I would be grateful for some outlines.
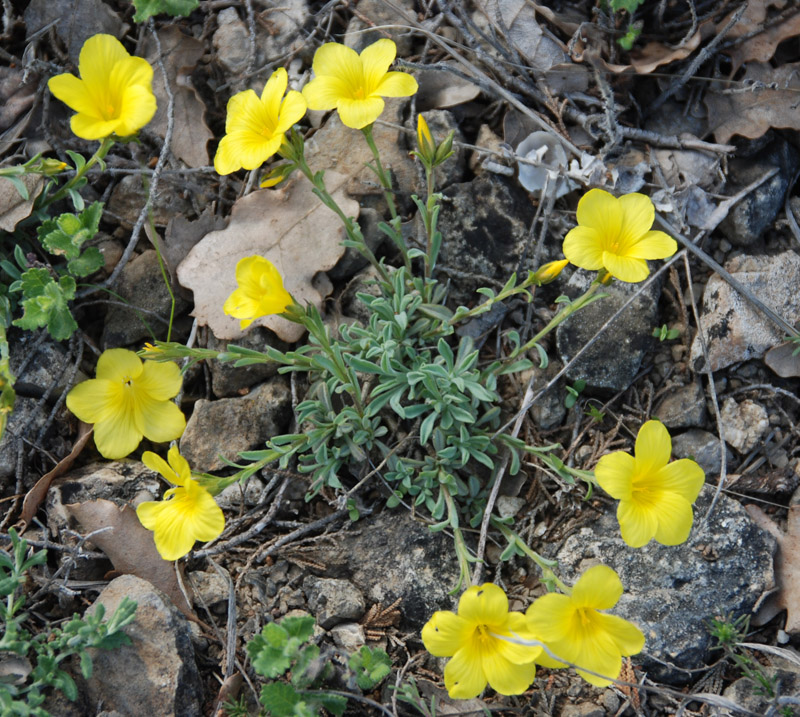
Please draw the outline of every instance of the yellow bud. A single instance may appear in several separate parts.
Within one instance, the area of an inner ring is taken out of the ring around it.
[[[562,260],[549,262],[543,265],[535,272],[534,277],[539,284],[544,284],[549,283],[556,279],[557,277],[569,262],[566,258]]]
[[[422,114],[418,114],[417,131],[417,140],[420,157],[423,161],[429,164],[433,162],[436,152],[436,146],[426,121]]]

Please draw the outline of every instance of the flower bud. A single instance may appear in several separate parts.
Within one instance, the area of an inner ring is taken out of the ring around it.
[[[541,285],[549,283],[556,279],[563,269],[570,261],[566,259],[545,263],[534,274],[534,279],[538,285]]]

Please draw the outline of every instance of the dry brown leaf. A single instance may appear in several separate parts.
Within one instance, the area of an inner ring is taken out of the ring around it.
[[[214,137],[205,121],[206,108],[191,81],[191,74],[205,50],[202,42],[184,34],[174,25],[159,31],[164,64],[174,98],[174,128],[171,143],[171,151],[189,167],[203,167],[209,164],[207,142]],[[157,100],[157,111],[148,128],[164,139],[166,133],[168,100],[162,75],[156,63],[157,55],[155,45],[151,38],[145,50],[146,58],[154,65],[153,90]]]
[[[784,608],[787,612],[785,631],[791,634],[800,633],[800,505],[790,505],[787,520],[787,528],[785,533],[756,505],[746,505],[746,510],[757,525],[774,536],[778,542],[778,549],[775,555],[775,576],[777,591],[769,597],[767,602],[760,612],[759,621],[762,624]]]
[[[674,61],[685,59],[697,49],[702,41],[716,33],[716,27],[710,18],[700,24],[696,32],[684,43],[679,47],[674,48],[657,41],[650,42],[640,49],[635,50],[630,54],[631,64],[638,74],[649,74],[659,67]]]
[[[717,142],[726,144],[735,133],[751,139],[762,136],[769,128],[783,128],[800,129],[800,112],[798,108],[800,84],[800,63],[785,64],[775,68],[765,63],[751,62],[748,66],[742,82],[752,85],[752,89],[730,92],[741,87],[741,82],[730,83],[726,93],[716,90],[708,91],[705,100],[712,131]]]
[[[800,10],[791,11],[785,15],[780,12],[788,6],[786,0],[749,0],[742,16],[728,34],[728,40],[748,36],[746,40],[730,48],[726,53],[731,57],[733,64],[731,76],[745,63],[752,61],[766,62],[771,59],[778,45],[783,41],[800,34]],[[717,24],[717,32],[725,26],[737,10],[735,9]],[[771,14],[770,9],[775,9]]]
[[[12,233],[17,223],[29,216],[35,200],[44,183],[43,177],[36,175],[24,175],[19,178],[28,190],[29,200],[23,199],[12,182],[0,177],[0,229]]]
[[[93,432],[93,425],[80,422],[79,436],[75,443],[71,452],[60,461],[54,468],[39,479],[24,497],[20,518],[15,526],[20,534],[24,533],[41,504],[44,500],[53,481],[65,473],[72,465],[85,446]]]
[[[107,527],[111,529],[91,537],[91,542],[107,555],[118,572],[125,574],[131,574],[146,580],[165,593],[184,614],[193,619],[194,614],[178,582],[173,562],[162,559],[156,549],[152,533],[141,524],[134,510],[127,505],[120,509],[114,502],[103,499],[81,503],[64,505],[67,514],[79,522],[83,530],[88,533]],[[188,584],[184,581],[186,592],[190,590]]]
[[[209,233],[193,248],[177,270],[178,279],[182,286],[194,292],[195,307],[193,313],[201,325],[208,325],[219,340],[237,339],[245,333],[239,328],[239,321],[222,313],[224,301],[236,287],[235,266],[241,258],[257,254],[269,259],[282,275],[286,288],[301,305],[309,302],[321,307],[324,296],[314,282],[315,274],[331,269],[343,255],[344,249],[340,243],[345,237],[344,229],[335,214],[321,203],[313,193],[310,183],[304,177],[298,177],[277,190],[259,190],[237,201],[226,229]],[[345,195],[345,185],[351,177],[328,170],[325,175],[326,187],[347,216],[358,217],[359,204]],[[282,340],[290,343],[300,340],[305,329],[278,316],[265,316],[253,323],[273,330]]]

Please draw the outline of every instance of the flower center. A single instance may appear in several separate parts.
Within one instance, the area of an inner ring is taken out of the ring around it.
[[[353,94],[354,98],[360,100],[365,99],[365,91],[362,85],[356,89],[355,90]]]

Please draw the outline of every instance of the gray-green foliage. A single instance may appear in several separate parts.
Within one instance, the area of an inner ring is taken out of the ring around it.
[[[29,569],[46,561],[46,551],[32,552],[29,556],[27,541],[18,537],[13,528],[9,531],[11,540],[11,552],[0,551],[0,620],[3,632],[0,641],[0,653],[6,656],[15,655],[20,666],[20,674],[0,682],[0,714],[5,715],[47,717],[48,713],[42,707],[48,687],[58,689],[69,699],[74,701],[77,697],[77,687],[72,677],[60,665],[71,656],[78,656],[82,676],[87,679],[92,676],[92,661],[88,648],[112,649],[129,643],[129,639],[122,629],[135,618],[136,602],[125,598],[108,621],[102,622],[105,615],[103,605],[98,605],[94,613],[83,618],[75,615],[60,627],[32,633],[27,627],[28,616],[24,611],[26,597],[22,591],[26,573]]]
[[[342,715],[348,701],[346,696],[325,691],[324,684],[334,671],[330,661],[320,654],[320,648],[312,641],[315,622],[314,617],[286,617],[279,623],[269,623],[247,644],[247,652],[254,670],[268,680],[261,690],[260,701],[266,713],[275,717],[314,717],[324,709],[335,715]],[[380,684],[390,671],[391,662],[384,650],[365,647],[350,657],[349,666],[360,689],[369,690]]]

